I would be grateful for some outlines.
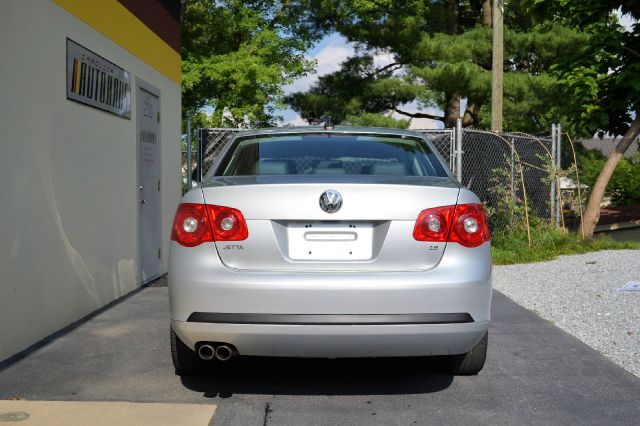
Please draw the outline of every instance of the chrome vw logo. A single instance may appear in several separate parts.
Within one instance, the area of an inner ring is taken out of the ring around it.
[[[341,194],[335,190],[330,189],[323,192],[319,199],[319,203],[322,210],[328,213],[335,213],[341,208],[343,200]]]

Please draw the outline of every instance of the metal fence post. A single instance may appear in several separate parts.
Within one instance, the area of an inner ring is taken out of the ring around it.
[[[451,171],[455,174],[456,166],[456,133],[453,129],[449,129],[449,167]]]
[[[555,176],[550,183],[550,222],[555,224],[556,222],[555,218],[556,210],[555,206],[556,202],[556,189]],[[555,158],[556,154],[556,135],[557,137],[556,128],[556,124],[552,124],[551,137],[552,144],[551,149],[551,157],[552,165],[556,164]],[[550,169],[553,170],[553,167]]]
[[[191,123],[191,117],[187,115],[186,127],[187,125],[187,146],[186,150],[187,162],[187,187],[189,191],[192,187],[192,146]]]
[[[561,146],[562,142],[561,131],[561,125],[557,123],[556,128],[556,169],[559,171],[561,168]],[[561,202],[561,195],[558,190],[556,205],[556,226],[560,228],[561,210],[562,209]],[[559,177],[557,174],[554,180],[554,185],[558,186],[557,184]]]
[[[198,127],[197,131],[198,137],[198,142],[197,146],[198,150],[197,166],[196,171],[197,181],[200,182],[202,181],[203,167],[202,168],[203,161],[203,157],[204,159],[203,153],[202,128]]]
[[[516,199],[515,192],[515,142],[514,138],[510,138],[510,144],[511,148],[510,153],[510,195],[512,201]]]
[[[456,177],[462,185],[462,125],[462,121],[459,117],[456,122],[456,168],[455,166]]]

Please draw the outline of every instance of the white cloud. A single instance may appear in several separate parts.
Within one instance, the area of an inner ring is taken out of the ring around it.
[[[296,116],[288,121],[286,124],[296,126],[306,126],[308,125],[307,121],[306,121],[296,114]]]
[[[637,21],[631,16],[633,15],[627,14],[623,15],[621,9],[619,9],[614,11],[614,13],[618,18],[621,24],[627,32],[632,32],[633,30],[633,25],[637,23]]]
[[[382,51],[383,52],[376,53],[373,57],[374,66],[377,68],[385,66],[395,62],[394,56],[391,53]]]
[[[308,56],[308,59],[314,59],[317,63],[315,72],[306,76],[300,78],[283,88],[285,94],[289,94],[295,92],[307,91],[318,79],[318,77],[334,72],[340,69],[340,64],[355,53],[355,48],[350,44],[341,36],[334,34],[328,38],[329,42],[327,45],[321,48],[314,54]]]
[[[323,49],[313,58],[317,60],[317,67],[316,74],[320,76],[334,72],[340,69],[341,63],[354,54],[355,49],[346,42],[347,41],[345,39],[332,41],[332,43]]]

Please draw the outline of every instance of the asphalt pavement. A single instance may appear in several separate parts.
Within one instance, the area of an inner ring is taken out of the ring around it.
[[[168,332],[168,293],[161,281],[159,286],[147,287],[50,339],[12,362],[0,364],[0,399],[23,398],[30,400],[114,401],[216,404],[215,425],[307,425],[522,424],[635,424],[640,416],[640,380],[617,366],[582,342],[494,291],[493,322],[490,330],[488,361],[479,376],[455,377],[442,373],[437,361],[429,358],[324,360],[241,358],[215,368],[198,377],[175,376],[170,359]]]

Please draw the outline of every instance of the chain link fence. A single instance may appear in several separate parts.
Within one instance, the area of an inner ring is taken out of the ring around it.
[[[503,229],[520,225],[527,219],[525,215],[548,221],[553,221],[552,191],[551,184],[552,169],[555,163],[551,137],[539,137],[518,133],[497,133],[465,129],[462,133],[462,184],[476,193],[488,209],[492,228]]]
[[[448,162],[449,167],[453,170],[455,159],[455,135],[453,129],[416,129],[414,131],[429,135],[433,144],[442,157]]]
[[[197,158],[203,160],[198,162],[197,170],[198,180],[207,175],[211,167],[227,144],[241,131],[240,129],[218,128],[202,128],[198,130],[198,151]]]
[[[526,215],[549,222],[554,218],[554,192],[551,184],[555,162],[555,147],[551,136],[537,137],[521,133],[497,133],[467,129],[420,129],[415,131],[426,134],[430,137],[435,147],[464,185],[476,193],[485,205],[490,216],[490,221],[492,229],[502,229],[520,225]],[[193,180],[198,181],[206,175],[224,148],[240,130],[225,128],[198,129],[197,136],[198,140],[197,151],[193,156],[196,165],[193,169]],[[460,171],[455,170],[458,160],[462,166]],[[456,135],[462,139],[458,145]]]

